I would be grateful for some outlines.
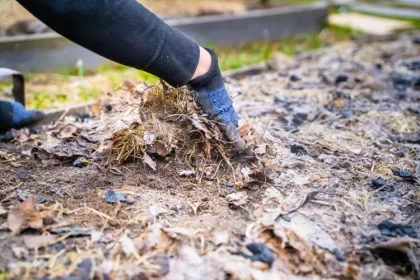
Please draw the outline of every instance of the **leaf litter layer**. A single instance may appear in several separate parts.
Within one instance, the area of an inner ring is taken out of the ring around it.
[[[77,279],[160,279],[401,279],[419,278],[419,236],[420,212],[419,89],[417,79],[420,68],[420,47],[415,40],[420,34],[408,33],[392,38],[343,44],[318,52],[287,59],[279,55],[266,71],[237,79],[228,78],[228,87],[240,115],[248,121],[241,126],[241,135],[253,147],[256,159],[245,159],[235,155],[215,124],[203,115],[186,89],[169,89],[164,84],[150,88],[126,80],[120,91],[109,94],[89,116],[65,117],[38,135],[24,130],[15,132],[14,143],[0,146],[2,160],[0,166],[3,177],[1,218],[4,222],[1,234],[3,255],[0,262],[10,277],[45,277],[55,279],[71,275]],[[103,201],[108,193],[113,193],[119,202],[111,204]]]

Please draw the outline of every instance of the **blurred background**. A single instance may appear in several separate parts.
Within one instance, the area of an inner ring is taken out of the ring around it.
[[[351,40],[356,40],[369,36],[386,36],[403,30],[420,28],[420,0],[362,0],[358,1],[342,0],[324,2],[311,0],[142,0],[141,3],[176,27],[180,25],[179,20],[187,18],[187,25],[183,24],[180,29],[208,47],[215,47],[219,56],[222,70],[226,71],[268,62],[277,56],[290,56]],[[68,106],[94,101],[102,94],[119,87],[123,80],[130,79],[152,84],[158,82],[157,78],[149,74],[101,59],[56,35],[47,27],[33,17],[14,0],[0,0],[0,67],[12,68],[24,72],[26,79],[26,97],[27,107],[41,110],[62,108]],[[225,37],[230,39],[228,45],[222,42],[202,42],[197,34],[206,33],[202,36],[211,38],[211,33],[221,29],[222,25]],[[12,99],[11,82],[7,79],[0,82],[0,99]],[[64,56],[67,61],[61,61]]]

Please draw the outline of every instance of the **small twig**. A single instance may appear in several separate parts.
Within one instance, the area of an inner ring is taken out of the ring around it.
[[[295,212],[306,204],[312,200],[320,193],[322,192],[318,191],[312,191],[307,193],[306,193],[301,203],[293,209],[286,212],[278,215],[275,220],[277,220],[283,216],[285,216],[291,214]]]
[[[98,211],[98,210],[91,208],[85,205],[84,208],[85,208],[90,211],[105,219],[111,220],[115,220],[115,219],[103,213]]]
[[[263,139],[266,132],[270,123],[272,122],[270,121],[268,121],[264,128],[263,133],[260,138],[259,141],[261,142],[265,139]]]

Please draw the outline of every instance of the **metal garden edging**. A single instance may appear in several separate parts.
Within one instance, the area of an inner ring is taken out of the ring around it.
[[[420,19],[420,10],[418,9],[402,8],[390,6],[386,6],[377,4],[355,4],[351,6],[351,10],[353,10],[357,12],[369,13],[371,14],[385,16],[402,18],[415,19]]]

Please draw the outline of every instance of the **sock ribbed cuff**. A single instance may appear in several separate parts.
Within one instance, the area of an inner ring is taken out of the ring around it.
[[[190,85],[192,89],[203,87],[210,91],[215,90],[216,90],[222,86],[224,85],[223,79],[221,73],[218,63],[218,59],[214,51],[210,49],[206,48],[205,49],[210,53],[211,57],[211,65],[208,72],[205,74],[201,76],[196,78],[188,83],[189,87]]]

